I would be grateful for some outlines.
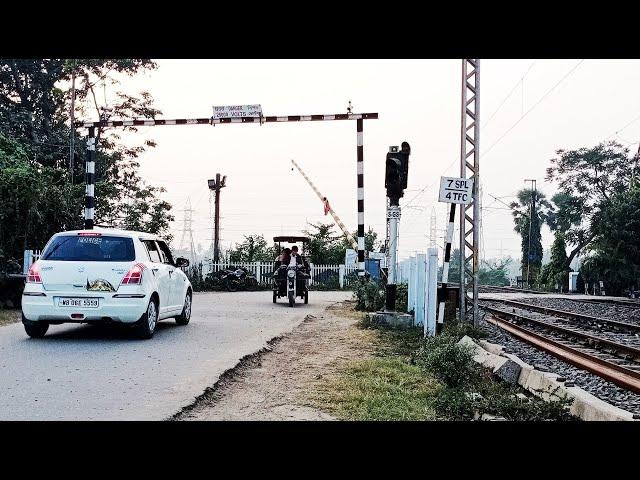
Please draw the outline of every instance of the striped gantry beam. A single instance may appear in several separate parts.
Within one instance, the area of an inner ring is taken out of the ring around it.
[[[88,128],[89,132],[87,145],[86,172],[85,221],[85,229],[92,229],[94,225],[94,216],[95,200],[94,195],[95,173],[95,128],[177,125],[211,125],[241,123],[278,123],[289,122],[357,120],[357,196],[358,218],[358,237],[357,241],[358,253],[358,273],[360,277],[365,277],[364,206],[364,179],[363,120],[378,119],[378,113],[347,113],[345,114],[328,114],[273,116],[225,118],[159,119],[141,119],[104,120],[93,122],[78,122],[74,125],[80,128]]]
[[[329,114],[274,116],[252,117],[228,118],[217,118],[169,119],[119,120],[110,120],[91,122],[79,122],[75,125],[82,128],[99,127],[105,128],[110,127],[145,126],[176,125],[208,125],[242,123],[273,123],[286,122],[319,121],[356,120],[378,119],[378,113],[353,113],[349,114]]]

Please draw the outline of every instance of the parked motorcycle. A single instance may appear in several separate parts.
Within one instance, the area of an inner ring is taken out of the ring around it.
[[[223,284],[228,291],[233,292],[240,290],[249,290],[257,288],[258,282],[255,276],[245,268],[240,267],[234,270],[225,270],[221,278]]]

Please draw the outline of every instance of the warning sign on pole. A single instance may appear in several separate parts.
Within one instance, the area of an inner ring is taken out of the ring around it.
[[[439,197],[439,202],[463,204],[467,205],[472,203],[473,180],[469,179],[452,177],[441,177]]]

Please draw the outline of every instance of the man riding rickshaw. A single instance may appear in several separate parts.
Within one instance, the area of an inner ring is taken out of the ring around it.
[[[283,297],[288,298],[289,304],[292,308],[294,306],[296,297],[301,297],[306,305],[308,302],[308,285],[310,277],[310,267],[305,254],[309,241],[309,237],[291,236],[276,236],[273,239],[277,246],[278,251],[281,252],[274,262],[273,285],[273,303],[276,303],[278,298]],[[281,243],[287,243],[294,244],[297,242],[302,244],[302,253],[300,253],[297,245],[292,245],[291,248],[281,248]]]

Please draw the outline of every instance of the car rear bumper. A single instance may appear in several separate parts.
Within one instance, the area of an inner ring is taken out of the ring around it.
[[[26,292],[22,297],[22,311],[26,319],[32,321],[67,322],[108,322],[133,323],[139,320],[142,315],[146,310],[149,296],[142,294],[135,296],[117,296],[117,294],[102,294],[80,295],[75,292],[46,292],[45,296],[35,296]],[[97,298],[99,303],[98,307],[76,307],[58,306],[57,301],[58,297],[91,298]]]

